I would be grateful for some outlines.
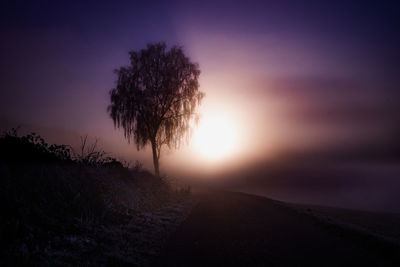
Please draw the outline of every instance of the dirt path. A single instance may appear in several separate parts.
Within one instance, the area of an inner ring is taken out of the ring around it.
[[[218,192],[205,195],[186,220],[169,240],[162,255],[157,260],[158,264],[164,266],[400,266],[394,263],[392,256],[396,254],[398,248],[387,248],[385,244],[375,243],[370,240],[322,224],[308,216],[299,214],[295,211],[280,205],[276,202],[268,199],[237,193]]]

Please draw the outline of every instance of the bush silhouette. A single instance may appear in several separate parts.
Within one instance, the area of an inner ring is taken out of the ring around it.
[[[93,144],[88,144],[87,140],[87,136],[81,138],[82,143],[79,152],[75,152],[70,145],[60,145],[54,144],[50,145],[39,135],[32,133],[22,136],[18,136],[17,129],[14,128],[5,132],[0,138],[0,162],[16,163],[15,164],[26,162],[35,163],[74,163],[83,165],[100,166],[115,168],[124,168],[124,164],[115,158],[105,155],[108,153],[97,147],[97,138]]]
[[[43,138],[36,134],[32,133],[19,137],[17,133],[17,129],[13,128],[13,129],[3,134],[0,138],[0,160],[4,162],[16,162],[14,163],[23,162],[72,162],[70,146],[65,145],[57,145],[55,144],[51,145],[47,144]]]

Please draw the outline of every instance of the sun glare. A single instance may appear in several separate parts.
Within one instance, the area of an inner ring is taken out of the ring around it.
[[[195,148],[203,158],[210,160],[214,160],[226,158],[230,156],[235,149],[237,145],[237,130],[234,123],[228,118],[230,117],[219,115],[221,116],[211,116],[204,118],[200,121],[199,125],[194,135],[194,142]]]

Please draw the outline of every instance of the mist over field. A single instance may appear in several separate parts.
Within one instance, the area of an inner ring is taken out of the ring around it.
[[[0,218],[0,266],[36,265],[43,266],[304,266],[400,266],[400,119],[399,32],[398,5],[392,1],[224,1],[156,1],[12,1],[0,4]]]

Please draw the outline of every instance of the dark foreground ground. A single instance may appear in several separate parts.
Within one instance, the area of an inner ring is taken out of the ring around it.
[[[155,265],[166,266],[400,266],[399,256],[400,251],[398,246],[368,235],[323,222],[312,216],[299,212],[295,209],[273,200],[239,193],[215,192],[202,196],[197,206],[193,209],[191,214],[170,238]]]

